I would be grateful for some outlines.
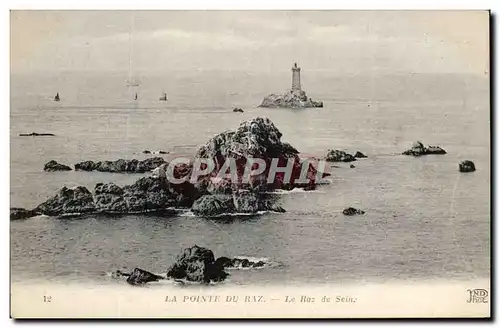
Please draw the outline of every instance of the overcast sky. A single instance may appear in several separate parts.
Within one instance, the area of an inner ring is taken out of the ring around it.
[[[128,71],[130,49],[132,49],[133,69],[137,71],[166,70],[224,69],[258,71],[288,71],[294,60],[308,70],[331,71],[354,74],[370,72],[447,72],[484,74],[489,68],[489,17],[486,11],[467,12],[451,11],[442,12],[380,11],[180,11],[11,11],[11,72],[39,70],[115,70]]]

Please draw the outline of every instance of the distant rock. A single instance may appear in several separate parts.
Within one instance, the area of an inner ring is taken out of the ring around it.
[[[57,163],[55,160],[51,160],[44,165],[44,171],[50,172],[59,171],[70,171],[72,170],[71,167],[70,167],[66,165]]]
[[[132,273],[128,275],[127,282],[128,283],[132,285],[141,285],[145,284],[149,282],[156,282],[165,279],[164,277],[157,275],[141,269],[139,268],[135,268],[132,272]]]
[[[419,156],[426,155],[439,155],[446,154],[445,150],[438,146],[430,146],[426,147],[419,141],[415,141],[417,142],[414,142],[411,148],[407,150],[402,153],[404,155],[409,155],[417,157]]]
[[[367,158],[367,156],[361,152],[359,151],[357,151],[354,156],[356,158]]]
[[[146,154],[169,154],[169,152],[162,150],[153,151],[149,150],[145,150],[141,153]]]
[[[234,107],[233,112],[245,112],[240,108],[235,108]]]
[[[365,214],[365,212],[361,210],[350,207],[343,210],[343,214],[347,216],[360,215]]]
[[[473,172],[476,170],[475,165],[472,161],[468,160],[463,160],[459,165],[459,171],[462,172]]]
[[[75,170],[82,171],[97,171],[101,172],[124,173],[142,173],[151,171],[163,164],[168,163],[161,157],[153,157],[140,161],[136,159],[128,160],[121,159],[114,161],[102,161],[96,162],[90,161],[86,161],[75,164]]]
[[[333,162],[349,162],[356,161],[356,158],[352,155],[340,150],[332,150],[328,149],[326,157],[326,161]]]
[[[39,133],[33,132],[28,134],[26,133],[22,133],[18,135],[20,136],[55,136],[54,134],[48,133]]]
[[[177,257],[175,263],[170,266],[167,272],[167,276],[168,278],[185,280],[193,282],[207,283],[224,281],[229,274],[224,271],[224,268],[221,262],[216,262],[212,251],[206,248],[195,245],[194,246],[184,249],[182,253]]]
[[[10,220],[18,220],[25,219],[39,215],[41,214],[35,210],[30,210],[22,208],[18,208],[14,207],[15,208],[10,208]]]
[[[355,165],[351,164],[350,167],[351,168],[355,168]]]
[[[302,90],[290,90],[289,92],[282,94],[271,94],[265,97],[259,107],[272,108],[302,108],[323,107],[323,102],[317,102],[307,97],[306,92]]]

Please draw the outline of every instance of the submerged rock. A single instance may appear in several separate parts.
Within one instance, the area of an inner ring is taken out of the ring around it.
[[[167,277],[175,279],[184,279],[188,281],[206,283],[224,281],[229,274],[224,271],[224,267],[220,262],[216,262],[212,250],[194,245],[193,247],[187,248],[177,257],[175,263],[171,265],[167,272]]]
[[[459,165],[459,171],[462,172],[473,172],[476,170],[475,165],[472,161],[468,160],[463,160]]]
[[[433,155],[431,154],[439,155],[446,154],[445,150],[438,146],[430,146],[426,147],[419,141],[415,141],[417,142],[414,142],[411,148],[407,150],[402,153],[404,155],[409,155],[419,157],[417,156],[428,155]]]
[[[340,150],[332,150],[328,149],[326,157],[326,161],[333,162],[350,162],[358,160],[352,155]]]
[[[101,161],[97,162],[89,161],[85,161],[75,164],[75,170],[86,171],[112,172],[119,173],[142,173],[151,171],[163,164],[168,163],[161,157],[153,157],[140,161],[136,159],[128,160],[121,159],[114,161]]]
[[[314,101],[310,98],[308,98],[305,91],[301,90],[291,90],[283,94],[271,94],[265,97],[259,107],[272,108],[302,108],[323,107],[323,103],[321,100],[320,102]]]
[[[354,207],[350,207],[343,210],[343,214],[348,216],[359,215],[365,214],[365,212],[361,210],[353,208]]]
[[[126,282],[132,285],[142,285],[149,282],[154,282],[165,279],[164,277],[157,275],[141,269],[139,268],[135,268],[130,275],[129,273]],[[127,276],[127,274],[123,274],[121,275]]]
[[[18,208],[14,207],[15,208],[10,208],[10,220],[16,220],[25,219],[36,216],[42,214],[35,210],[30,210],[22,208]]]
[[[50,172],[57,171],[70,171],[72,170],[71,167],[70,167],[66,165],[57,163],[55,160],[51,160],[44,165],[44,171]]]

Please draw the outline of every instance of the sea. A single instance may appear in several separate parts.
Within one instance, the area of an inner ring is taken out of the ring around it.
[[[285,92],[291,85],[291,73],[199,70],[195,71],[147,72],[139,76],[140,85],[132,88],[125,85],[126,72],[56,72],[12,73],[11,78],[10,139],[10,207],[32,208],[55,195],[60,188],[82,185],[92,190],[98,182],[113,182],[123,187],[148,174],[81,172],[43,172],[44,164],[52,159],[71,166],[85,160],[144,159],[153,156],[173,157],[193,154],[214,135],[237,128],[242,121],[267,116],[283,134],[282,138],[307,156],[324,157],[328,149],[338,149],[353,153],[359,150],[368,156],[353,163],[334,163],[329,183],[313,191],[293,190],[279,194],[279,203],[287,213],[266,213],[220,220],[197,217],[187,212],[165,215],[135,215],[62,219],[43,216],[10,222],[11,284],[47,283],[59,286],[69,285],[112,286],[125,290],[132,287],[110,275],[114,270],[140,268],[159,274],[164,273],[183,248],[195,245],[210,248],[216,256],[241,257],[263,260],[268,264],[263,269],[231,270],[225,286],[290,286],[405,282],[490,280],[490,196],[490,101],[488,76],[468,74],[405,73],[336,75],[334,71],[302,71],[302,87],[313,100],[324,101],[324,108],[293,109],[257,107],[267,94]],[[413,157],[400,154],[418,140],[427,145],[439,145],[447,151],[446,155]],[[473,160],[477,170],[472,173],[459,173],[458,164],[464,160]],[[365,210],[365,215],[344,216],[341,211],[348,206]],[[20,137],[20,133],[54,133],[54,137]],[[142,154],[143,150],[165,150],[167,155]],[[158,101],[163,92],[167,92],[168,102]],[[234,107],[243,108],[243,113],[232,112]],[[52,101],[57,92],[61,102]]]

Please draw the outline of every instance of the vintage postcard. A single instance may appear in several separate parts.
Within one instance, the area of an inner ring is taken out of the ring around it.
[[[481,10],[402,11],[268,10],[255,11],[179,10],[11,10],[10,17],[10,228],[11,318],[489,318],[491,298],[490,107],[490,12]]]

